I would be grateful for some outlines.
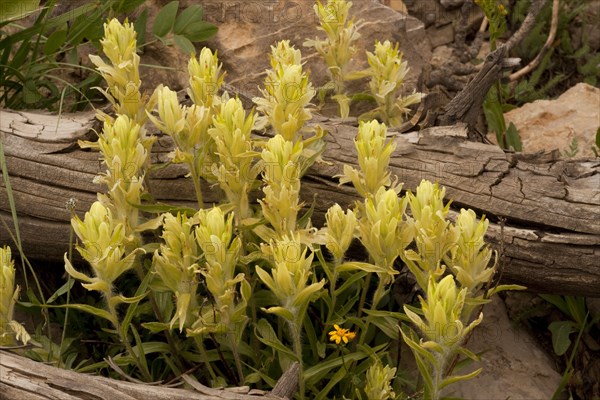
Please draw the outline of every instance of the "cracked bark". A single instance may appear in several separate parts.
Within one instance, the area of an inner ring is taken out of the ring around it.
[[[419,133],[395,134],[397,149],[391,160],[391,169],[407,189],[414,190],[422,178],[436,181],[446,188],[446,197],[453,200],[454,209],[471,208],[488,217],[491,223],[487,239],[496,248],[500,247],[499,217],[506,217],[504,280],[524,284],[534,291],[593,296],[600,296],[600,192],[600,161],[560,159],[557,153],[529,155],[506,153],[496,146],[467,141],[467,128],[463,125],[425,129]],[[28,124],[21,121],[23,113],[0,111],[0,131],[19,219],[19,225],[25,253],[30,258],[61,262],[69,242],[69,215],[64,206],[69,197],[77,199],[76,212],[81,216],[87,211],[101,187],[92,183],[94,176],[102,170],[97,153],[80,150],[76,144],[77,139],[93,139],[90,129],[94,122],[92,114],[79,114],[62,118],[58,124],[55,116],[27,113]],[[315,199],[314,225],[322,226],[324,213],[335,201],[344,207],[350,205],[359,198],[351,186],[339,186],[333,176],[342,173],[342,164],[357,165],[353,140],[357,132],[356,127],[339,124],[335,121],[316,117],[316,121],[330,132],[324,160],[309,170],[302,188],[303,199],[309,204]],[[150,180],[151,192],[158,201],[194,206],[194,190],[182,166],[172,165],[154,173]],[[172,145],[170,138],[162,135],[154,146],[153,161],[165,162]],[[0,190],[0,216],[14,232],[6,191],[2,186]],[[206,203],[219,202],[219,192],[205,185]],[[4,225],[0,223],[0,243],[12,243]],[[40,125],[51,127],[44,130]]]

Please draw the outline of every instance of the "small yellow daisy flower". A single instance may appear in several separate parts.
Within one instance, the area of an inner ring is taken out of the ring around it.
[[[335,341],[338,346],[342,340],[345,344],[349,342],[349,340],[353,340],[355,338],[356,334],[355,332],[351,332],[347,329],[341,328],[336,324],[334,324],[334,331],[329,332],[330,337],[330,341]]]

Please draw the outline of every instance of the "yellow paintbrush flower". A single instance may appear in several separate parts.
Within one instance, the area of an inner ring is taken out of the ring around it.
[[[386,125],[375,120],[368,122],[361,121],[359,125],[358,134],[354,142],[357,152],[360,171],[344,164],[344,172],[340,179],[340,183],[352,182],[358,193],[363,197],[374,196],[380,187],[388,187],[392,184],[390,176],[389,167],[390,158],[397,145],[391,140],[386,141],[387,131]]]
[[[421,101],[422,94],[414,92],[410,96],[402,97],[399,93],[409,69],[406,61],[402,61],[402,53],[399,52],[397,43],[393,46],[387,39],[384,43],[376,41],[374,53],[367,52],[368,63],[370,67],[368,73],[371,77],[369,85],[371,91],[378,105],[378,108],[366,114],[369,118],[375,115],[380,116],[386,124],[392,127],[400,126],[404,121],[403,117],[409,111],[408,107]]]
[[[211,107],[216,104],[215,101],[219,101],[217,95],[224,81],[225,72],[221,72],[222,66],[218,59],[217,52],[213,53],[208,47],[204,47],[197,58],[191,57],[188,64],[189,80],[189,86],[188,93],[190,97],[195,104],[200,106]]]
[[[387,364],[385,367],[378,361],[368,369],[366,373],[366,378],[365,391],[368,400],[381,400],[394,399],[396,396],[391,385],[391,381],[396,377],[396,368],[390,368]]]
[[[302,65],[296,62],[300,56],[299,50],[288,44],[279,42],[276,46],[272,46],[271,63],[273,67],[267,71],[267,76],[265,80],[264,89],[260,89],[263,97],[256,97],[252,100],[257,104],[257,110],[265,115],[262,124],[269,123],[273,128],[276,134],[281,134],[286,141],[295,141],[305,123],[313,117],[308,106],[316,92],[308,78],[308,74],[303,71]]]
[[[357,224],[356,216],[352,210],[343,211],[341,207],[337,203],[328,209],[325,217],[327,226],[325,232],[327,236],[326,241],[326,247],[332,254],[335,260],[339,263],[343,258],[345,253],[348,249],[354,237]]]
[[[113,282],[123,273],[133,267],[136,255],[142,250],[137,249],[127,254],[125,247],[126,238],[123,224],[115,220],[110,209],[97,200],[85,215],[83,221],[77,216],[73,217],[71,224],[82,244],[75,247],[81,255],[91,266],[95,276],[90,277],[75,270],[65,255],[65,269],[73,278],[83,281],[83,286],[89,290],[95,290],[105,293],[111,293]]]
[[[13,319],[14,306],[19,297],[19,285],[15,286],[15,272],[14,261],[12,258],[10,246],[0,247],[0,346],[11,346],[16,344],[15,339],[26,345],[30,339],[30,336],[22,325]]]

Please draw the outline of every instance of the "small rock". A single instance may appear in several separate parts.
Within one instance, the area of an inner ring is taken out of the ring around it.
[[[532,153],[539,151],[549,151],[558,149],[563,155],[569,148],[574,139],[578,140],[576,157],[595,157],[592,148],[595,142],[596,132],[600,125],[600,89],[594,87],[585,83],[579,83],[568,90],[555,100],[539,100],[524,105],[505,114],[506,124],[513,122],[517,129],[523,144],[523,152]]]
[[[506,307],[500,297],[496,296],[492,302],[483,308],[483,322],[474,330],[473,335],[466,347],[475,353],[487,352],[481,355],[481,362],[474,362],[463,369],[454,373],[462,375],[482,367],[483,371],[476,378],[448,386],[444,393],[445,396],[456,397],[472,400],[503,400],[509,398],[513,400],[550,399],[561,381],[561,376],[553,367],[553,361],[540,347],[528,332],[519,327],[513,326],[507,315]]]

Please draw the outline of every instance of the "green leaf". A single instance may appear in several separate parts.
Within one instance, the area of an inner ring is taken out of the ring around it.
[[[359,270],[366,272],[375,273],[385,273],[387,270],[384,268],[370,263],[360,262],[345,262],[338,267],[338,271],[341,272]]]
[[[117,13],[128,13],[134,10],[141,5],[144,4],[145,0],[126,0],[124,1],[120,1],[116,4],[113,6],[113,10]]]
[[[168,323],[154,322],[145,322],[147,323],[142,323],[141,326],[153,333],[156,333],[170,329],[170,325]]]
[[[129,305],[127,312],[124,317],[121,325],[122,333],[123,337],[126,337],[127,332],[129,328],[130,323],[133,317],[138,306],[139,302],[147,293],[146,291],[150,281],[154,275],[152,272],[148,272],[146,276],[137,289],[133,298],[131,298],[135,301],[126,301]]]
[[[522,151],[522,142],[515,125],[511,122],[506,130],[506,136],[508,144],[508,147],[513,149],[513,150],[518,152]]]
[[[48,38],[44,46],[44,53],[49,56],[53,54],[65,43],[67,32],[64,28],[53,32]]]
[[[487,298],[489,298],[493,295],[500,292],[504,291],[515,290],[524,290],[528,289],[524,286],[515,284],[508,284],[504,285],[499,285],[487,291]]]
[[[305,369],[304,373],[304,377],[307,384],[313,384],[321,379],[333,370],[342,366],[343,362],[356,361],[366,358],[369,354],[364,350],[360,349],[355,352],[346,355],[345,354],[342,361],[342,357],[336,356],[321,362],[314,366]],[[378,352],[387,346],[387,344],[383,344],[372,349],[370,352]]]
[[[48,305],[45,307],[56,308],[69,308],[78,310],[86,312],[96,316],[107,320],[114,324],[116,323],[113,317],[108,311],[94,307],[89,305],[81,304],[67,304],[63,305],[55,305],[57,306]]]
[[[290,347],[283,345],[277,336],[275,332],[269,323],[265,319],[261,319],[257,324],[255,328],[255,334],[259,341],[275,350],[284,354],[296,361],[298,358],[294,352],[292,351]]]
[[[475,377],[481,373],[483,369],[481,368],[480,368],[468,374],[463,375],[459,375],[448,377],[444,379],[439,387],[440,389],[445,387],[451,384],[462,381],[474,378]]]
[[[160,214],[169,212],[175,215],[178,213],[186,214],[188,216],[193,216],[198,210],[188,207],[176,206],[163,203],[149,204],[146,205],[129,203],[136,208],[140,210],[145,212],[150,213]]]
[[[134,24],[134,29],[137,34],[137,44],[138,48],[142,46],[145,42],[146,30],[148,14],[148,9],[144,7],[144,9],[138,16]]]
[[[376,326],[385,334],[389,337],[395,340],[398,339],[400,334],[398,322],[401,320],[408,322],[411,320],[403,313],[379,310],[364,310],[367,315],[368,315],[367,320],[372,323]]]
[[[176,35],[177,34],[183,35],[189,25],[196,21],[202,21],[203,15],[203,11],[202,6],[198,5],[192,5],[185,9],[180,14],[176,19],[173,31]]]
[[[600,148],[600,127],[597,128],[595,139],[595,143],[598,148]]]
[[[183,33],[183,35],[193,42],[205,41],[213,36],[218,32],[218,28],[214,25],[205,21],[196,21],[189,25]]]
[[[569,315],[569,310],[566,301],[564,297],[559,295],[539,294],[538,295],[538,296],[557,307],[560,310],[566,315]]]
[[[345,279],[343,284],[335,290],[335,292],[336,296],[340,296],[343,292],[353,285],[358,281],[364,278],[367,274],[366,272],[361,271],[351,275],[349,278]]]
[[[571,341],[569,337],[570,334],[575,331],[575,324],[571,321],[556,321],[549,324],[549,329],[552,334],[552,340],[553,348],[555,353],[560,356],[566,353],[571,344]]]
[[[333,387],[340,381],[349,373],[346,368],[342,367],[337,370],[335,374],[331,378],[327,379],[327,385],[319,392],[315,398],[315,400],[320,400],[327,399],[327,396]],[[326,371],[329,372],[331,371]]]
[[[179,1],[172,1],[162,8],[158,13],[154,21],[153,32],[154,35],[160,38],[164,38],[169,32],[173,27],[175,22],[176,16],[179,6]]]
[[[195,54],[196,51],[194,46],[192,42],[186,37],[179,35],[175,34],[174,36],[174,40],[177,45],[180,49],[186,53],[190,54]]]
[[[74,279],[70,279],[58,289],[55,292],[47,301],[47,305],[53,302],[59,297],[66,293],[71,289],[75,282],[75,280]]]

